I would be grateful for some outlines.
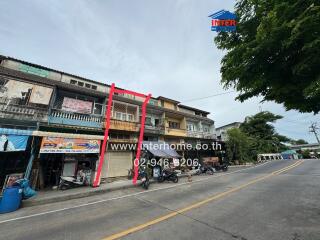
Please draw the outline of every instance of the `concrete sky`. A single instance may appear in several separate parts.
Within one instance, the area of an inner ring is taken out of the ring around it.
[[[222,51],[217,49],[213,41],[216,33],[210,31],[210,22],[209,15],[222,9],[233,11],[234,1],[228,0],[223,1],[201,0],[110,0],[106,1],[98,0],[68,0],[62,1],[50,0],[31,0],[26,1],[12,0],[0,2],[0,54],[9,56],[109,84],[115,82],[116,86],[144,93],[151,93],[156,97],[160,95],[180,101],[184,104],[211,112],[210,116],[215,122],[216,127],[236,121],[243,121],[245,116],[252,115],[262,110],[267,110],[285,117],[274,125],[279,133],[295,139],[302,138],[310,142],[316,142],[315,136],[307,132],[311,122],[320,122],[320,115],[302,114],[296,111],[286,111],[281,105],[270,102],[261,104],[258,97],[242,103],[234,100],[236,92],[195,101],[186,101],[191,99],[204,97],[231,90],[224,90],[220,84],[220,61],[223,55]]]

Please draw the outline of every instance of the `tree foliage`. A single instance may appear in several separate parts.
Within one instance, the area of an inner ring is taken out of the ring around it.
[[[288,148],[282,143],[290,141],[290,139],[277,133],[272,123],[282,118],[282,116],[278,115],[265,111],[266,112],[261,112],[251,117],[247,117],[245,122],[241,124],[240,129],[231,129],[227,132],[228,136],[228,140],[226,141],[227,147],[227,151],[229,159],[234,160],[245,161],[249,161],[256,160],[258,154],[265,153],[278,153],[283,151]]]
[[[232,128],[227,131],[228,138],[226,142],[227,150],[227,155],[229,160],[233,161],[237,160],[241,163],[246,162],[252,160],[250,152],[250,146],[251,142],[248,136],[239,129],[237,128]]]
[[[309,112],[318,113],[320,109],[320,27],[320,10],[319,1],[309,0],[240,0],[235,6],[235,12],[238,18],[237,31],[229,33],[221,31],[215,39],[216,45],[221,49],[227,50],[227,54],[223,57],[221,70],[222,76],[222,83],[226,89],[232,87],[241,92],[236,99],[243,101],[255,96],[262,96],[264,101],[273,101],[284,104],[287,110],[296,109],[302,112]]]
[[[293,140],[292,143],[293,144],[299,145],[304,144],[308,144],[308,142],[303,139],[299,139],[297,140]]]

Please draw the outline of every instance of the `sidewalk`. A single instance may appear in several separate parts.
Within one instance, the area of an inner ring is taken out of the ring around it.
[[[42,205],[46,204],[59,202],[91,196],[102,194],[113,191],[131,188],[139,187],[138,182],[137,185],[133,185],[132,180],[121,180],[108,183],[103,183],[98,187],[94,188],[89,186],[87,187],[81,187],[65,190],[57,190],[39,191],[36,196],[30,199],[22,201],[22,207],[28,207],[38,205]],[[187,174],[180,174],[179,178],[187,177]],[[154,178],[149,180],[151,183],[155,182]]]
[[[37,195],[29,200],[23,200],[22,207],[27,207],[52,203],[60,202],[75,199],[87,197],[102,194],[113,191],[131,188],[137,187],[140,185],[133,185],[132,180],[121,180],[113,182],[100,184],[100,186],[95,188],[91,187],[80,187],[66,190],[62,191],[63,190],[57,190],[39,191]],[[244,165],[242,166],[230,166],[231,169],[250,167]],[[179,178],[184,178],[188,176],[186,173],[179,175]],[[150,182],[154,182],[156,180],[151,179]]]
[[[27,207],[52,203],[81,198],[101,194],[108,192],[124,189],[136,187],[132,182],[132,180],[121,180],[108,183],[103,183],[98,187],[94,188],[90,186],[86,187],[81,187],[65,190],[57,190],[39,191],[35,197],[27,200],[23,200],[22,207]]]

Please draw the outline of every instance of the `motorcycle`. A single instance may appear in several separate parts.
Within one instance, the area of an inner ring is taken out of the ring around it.
[[[223,163],[223,164],[215,166],[215,170],[218,171],[222,170],[224,172],[228,171],[228,164],[227,163]]]
[[[179,180],[176,172],[168,169],[164,169],[160,174],[158,178],[158,182],[161,183],[159,182],[164,182],[165,180],[174,182],[175,183],[179,182],[177,181]]]
[[[148,175],[145,168],[141,167],[140,166],[138,173],[138,179],[142,180],[141,181],[140,185],[145,189],[147,190],[149,188],[150,182]]]
[[[66,190],[68,189],[77,187],[82,186],[87,186],[88,184],[86,174],[83,170],[80,170],[79,172],[79,176],[77,177],[64,176],[60,176],[60,182],[58,188],[58,189],[62,190]]]
[[[200,167],[200,171],[202,174],[206,174],[213,175],[215,171],[215,169],[213,167],[205,165],[201,166]]]

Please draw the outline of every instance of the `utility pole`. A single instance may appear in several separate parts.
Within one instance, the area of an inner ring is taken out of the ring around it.
[[[318,126],[317,128],[317,122],[316,124],[315,122],[311,124],[310,129],[309,131],[313,133],[314,133],[315,136],[319,144],[320,144],[320,142],[317,131],[319,128]]]

